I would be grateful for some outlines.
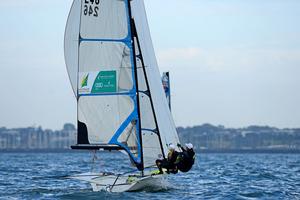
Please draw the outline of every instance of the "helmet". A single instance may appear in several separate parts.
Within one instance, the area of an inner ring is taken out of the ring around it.
[[[170,144],[169,146],[169,150],[175,150],[175,145],[174,144]]]
[[[185,146],[189,149],[193,149],[193,144],[189,143],[186,143]]]
[[[158,154],[158,160],[163,160],[163,155],[162,154]]]

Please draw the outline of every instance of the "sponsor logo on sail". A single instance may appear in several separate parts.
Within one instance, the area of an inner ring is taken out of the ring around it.
[[[85,94],[90,92],[90,88],[88,87],[89,73],[87,74],[85,74],[82,78],[80,82],[80,84],[78,90],[79,94]]]
[[[97,76],[94,82],[92,89],[92,93],[103,93],[112,92],[112,93],[117,91],[117,74],[115,70],[111,70],[113,71],[100,71]]]
[[[88,80],[89,74],[88,74],[84,76],[81,82],[81,88],[86,87],[88,84]]]

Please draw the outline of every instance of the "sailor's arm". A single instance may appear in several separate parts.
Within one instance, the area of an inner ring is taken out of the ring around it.
[[[185,152],[186,151],[178,142],[177,147],[181,149],[182,152]]]

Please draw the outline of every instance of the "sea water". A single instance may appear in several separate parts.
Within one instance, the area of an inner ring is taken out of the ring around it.
[[[0,153],[0,199],[116,199],[160,199],[178,200],[203,199],[300,199],[300,154],[198,154],[193,169],[188,173],[180,173],[176,175],[171,175],[168,180],[170,184],[167,189],[154,192],[141,191],[141,192],[114,193],[104,192],[93,192],[90,185],[83,182],[64,178],[65,176],[86,172],[93,170],[124,172],[128,169],[129,162],[126,156],[118,153],[97,153],[97,160],[92,153]]]

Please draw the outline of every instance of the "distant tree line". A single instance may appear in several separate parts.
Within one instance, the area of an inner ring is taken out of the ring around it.
[[[255,150],[259,151],[266,150],[264,151],[281,150],[292,150],[300,151],[300,128],[290,129],[280,129],[272,127],[266,126],[251,126],[244,128],[226,128],[223,126],[214,126],[210,124],[204,124],[200,126],[189,127],[185,128],[179,127],[177,129],[182,143],[190,142],[194,143],[194,146],[199,150],[209,151],[240,150]]]

